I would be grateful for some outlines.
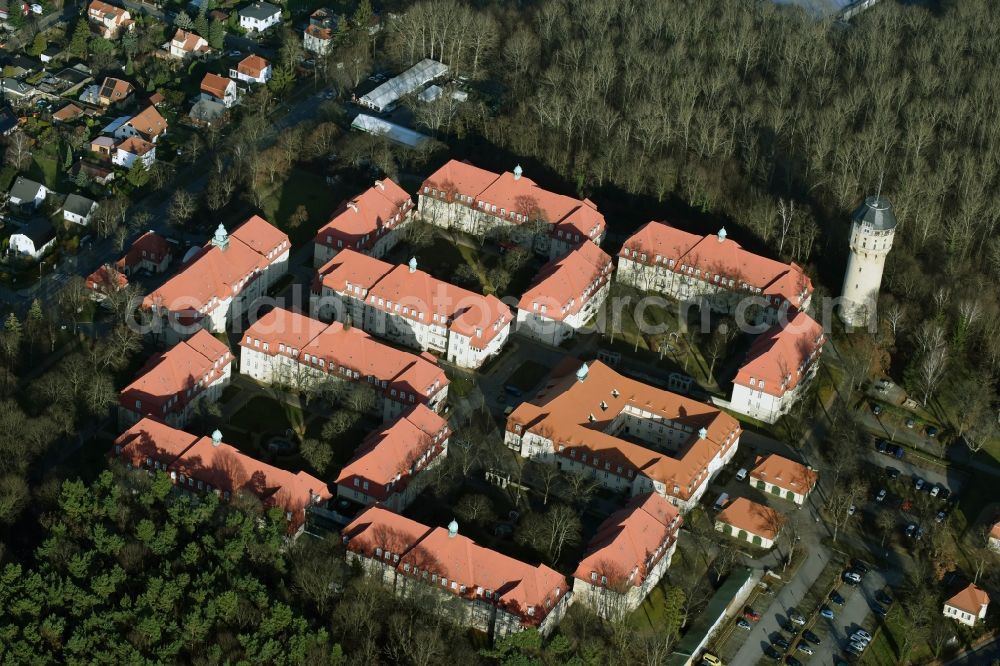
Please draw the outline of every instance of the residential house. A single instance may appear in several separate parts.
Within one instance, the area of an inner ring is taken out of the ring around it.
[[[18,176],[14,182],[8,195],[8,204],[14,207],[23,213],[29,213],[35,211],[44,201],[51,191],[42,184],[28,179],[22,176]]]
[[[299,390],[306,388],[320,388],[327,383],[368,384],[376,391],[376,401],[372,408],[387,423],[417,405],[423,404],[436,413],[442,411],[448,392],[448,380],[434,358],[428,354],[417,355],[382,344],[358,328],[345,326],[339,322],[328,324],[276,307],[260,318],[245,331],[241,343],[240,372],[260,382],[293,387]]]
[[[784,516],[769,507],[752,501],[744,497],[739,497],[730,502],[716,517],[715,530],[719,531],[762,548],[768,549],[772,548],[780,533],[784,520]]]
[[[459,613],[455,621],[486,633],[494,641],[532,627],[545,637],[554,629],[570,604],[572,596],[564,576],[544,565],[531,565],[478,545],[469,538],[459,534],[457,521],[452,520],[447,529],[424,525],[375,504],[359,515],[341,532],[349,562],[359,562],[368,575],[380,580],[401,597],[414,589],[435,590],[446,599],[455,599],[459,603],[431,607],[455,608]]]
[[[506,233],[519,243],[530,246],[552,259],[562,256],[587,239],[600,246],[606,231],[606,224],[603,216],[589,199],[581,200],[545,190],[523,175],[519,165],[511,172],[497,174],[457,160],[450,160],[423,183],[419,196],[419,209],[423,221],[445,228],[455,228],[477,236]]]
[[[110,159],[114,156],[116,147],[115,141],[112,137],[106,136],[98,136],[90,142],[89,150],[102,157]]]
[[[56,232],[48,218],[40,217],[32,220],[10,236],[9,243],[10,250],[17,255],[30,257],[38,260],[54,243],[56,239]]]
[[[168,125],[166,121],[152,104],[133,117],[129,118],[119,125],[117,120],[104,130],[105,134],[109,132],[109,128],[114,127],[113,133],[116,138],[123,139],[134,136],[138,136],[149,142],[155,144],[159,138],[166,134]]]
[[[116,264],[117,269],[130,277],[136,272],[142,270],[152,273],[160,273],[166,270],[172,258],[172,252],[169,243],[160,235],[152,231],[148,231],[135,240],[127,252]]]
[[[811,281],[800,266],[793,263],[787,264],[749,252],[729,238],[725,229],[705,236],[689,233],[660,222],[650,222],[626,240],[619,254],[615,280],[640,290],[661,293],[678,300],[699,302],[718,312],[732,313],[744,302],[751,306],[746,316],[753,323],[776,324],[789,309],[806,310],[813,290]]]
[[[990,600],[989,595],[974,584],[970,584],[946,601],[943,607],[943,615],[971,627],[975,625],[977,621],[985,618]]]
[[[1000,552],[1000,521],[996,521],[992,526],[988,536],[988,548],[996,552]]]
[[[568,357],[554,369],[551,378],[532,400],[517,405],[506,421],[505,443],[526,458],[590,478],[611,491],[637,495],[654,491],[685,513],[697,504],[712,478],[736,453],[741,432],[738,420],[708,404],[659,389],[624,376],[597,360],[590,365]]]
[[[201,82],[200,89],[202,98],[220,103],[226,108],[230,108],[237,102],[237,88],[236,84],[232,79],[207,72]]]
[[[410,221],[414,206],[411,197],[390,178],[375,181],[374,185],[363,193],[344,203],[333,214],[328,223],[317,232],[314,244],[314,266],[321,267],[343,249],[348,248],[380,259],[397,244],[400,230]]]
[[[39,55],[39,58],[42,63],[47,64],[56,60],[63,52],[62,48],[56,45],[52,45],[43,50]]]
[[[0,107],[0,136],[9,136],[18,128],[19,124],[18,117],[8,105],[2,104]]]
[[[115,175],[114,171],[103,166],[84,161],[80,158],[73,166],[69,173],[76,179],[81,172],[88,178],[99,184],[105,185],[114,180]],[[114,144],[112,139],[110,149],[113,149]],[[108,137],[99,137],[106,139],[111,139]]]
[[[65,221],[85,226],[89,224],[92,215],[98,206],[97,202],[77,194],[73,193],[68,195],[63,204],[63,218]]]
[[[19,79],[42,70],[42,66],[40,62],[20,53],[15,53],[7,58],[3,64],[4,69],[7,70],[12,78]]]
[[[338,18],[330,9],[321,8],[314,11],[309,18],[309,23],[304,30],[302,46],[305,50],[318,55],[323,56],[329,53],[332,47],[334,34],[337,29]]]
[[[172,39],[164,47],[171,57],[182,59],[187,59],[193,57],[201,57],[207,55],[211,50],[206,40],[197,34],[180,29],[177,29]]]
[[[60,122],[68,122],[73,120],[83,114],[83,109],[72,103],[68,103],[63,107],[52,115],[53,120]]]
[[[92,300],[99,302],[104,302],[110,294],[117,292],[128,286],[128,277],[109,264],[104,264],[99,267],[85,279],[85,288],[90,291]]]
[[[457,287],[418,270],[415,257],[406,265],[395,266],[349,249],[344,249],[319,270],[311,302],[312,316],[348,321],[368,332],[406,346],[443,354],[449,362],[468,368],[477,368],[499,353],[508,339],[513,317],[509,307],[494,296],[485,296]]]
[[[817,483],[818,475],[812,468],[784,457],[777,454],[769,454],[765,456],[758,456],[755,462],[755,466],[749,474],[749,483],[762,491],[791,501],[801,506]]]
[[[135,26],[128,10],[97,0],[92,0],[88,6],[87,15],[91,25],[104,39],[116,39],[122,31],[130,30]]]
[[[773,423],[790,410],[817,371],[819,358],[825,339],[825,334],[821,325],[804,312],[795,312],[789,321],[784,319],[756,338],[752,344],[744,364],[739,369],[733,383],[732,395],[729,406],[733,410],[768,423]]]
[[[106,107],[123,102],[132,94],[133,88],[129,82],[119,79],[110,77],[106,77],[98,92],[98,103],[102,106]]]
[[[440,463],[446,456],[450,431],[447,421],[425,405],[419,404],[406,412],[390,425],[368,435],[357,449],[352,459],[344,466],[336,480],[336,495],[364,505],[377,503],[394,511],[402,511],[412,502],[427,483],[426,472]]]
[[[287,272],[290,247],[288,236],[259,216],[252,216],[230,235],[221,223],[212,239],[188,258],[179,273],[145,297],[142,308],[153,312],[158,330],[172,340],[187,337],[203,327],[213,332],[223,332],[229,323],[239,321],[253,303],[266,294],[269,288]]]
[[[574,574],[573,583],[574,603],[584,603],[603,618],[614,621],[620,620],[639,607],[670,566],[682,520],[677,509],[657,493],[645,493],[632,498],[625,508],[614,513],[599,526]]]
[[[293,537],[302,532],[308,508],[329,500],[331,495],[325,483],[304,472],[292,473],[247,456],[234,447],[224,443],[222,433],[217,430],[209,437],[193,435],[151,418],[144,418],[115,439],[111,455],[131,468],[152,473],[161,471],[168,475],[175,485],[190,492],[214,492],[226,501],[242,493],[254,496],[260,500],[264,508],[278,507],[284,511],[289,533]]]
[[[250,54],[238,63],[237,67],[229,69],[229,76],[234,79],[248,83],[257,84],[265,84],[270,80],[272,73],[272,67],[269,61],[255,54]]]
[[[238,11],[240,27],[249,32],[262,32],[273,26],[277,25],[281,23],[281,12],[280,8],[267,2],[259,1],[242,8]]]
[[[609,293],[613,269],[611,257],[588,239],[567,254],[546,264],[535,278],[534,282],[519,300],[517,316],[517,333],[556,346],[571,337],[595,316]]]
[[[23,106],[37,93],[37,89],[23,81],[9,77],[5,77],[0,80],[0,96],[9,103],[16,106]]]
[[[130,170],[138,159],[148,168],[151,167],[155,160],[155,145],[137,136],[131,136],[118,144],[112,157],[112,163]]]
[[[126,428],[147,416],[164,422],[176,428],[183,428],[203,401],[217,402],[230,380],[233,356],[227,345],[202,328],[186,341],[181,341],[168,350],[152,357],[139,372],[137,378],[119,393],[119,427]]]
[[[225,124],[229,118],[229,108],[223,103],[204,96],[195,102],[188,114],[190,120],[195,126],[202,127]]]

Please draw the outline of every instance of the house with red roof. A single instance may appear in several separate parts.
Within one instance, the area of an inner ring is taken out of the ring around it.
[[[222,104],[226,108],[230,108],[237,102],[238,94],[236,82],[232,79],[209,72],[205,74],[200,85],[201,99],[212,101]]]
[[[230,68],[229,73],[230,78],[247,83],[258,84],[266,84],[270,79],[272,75],[272,66],[269,61],[256,54],[250,54],[238,63],[235,68]]]
[[[344,382],[372,386],[378,397],[374,409],[380,412],[384,421],[391,421],[418,404],[423,404],[435,412],[440,412],[447,396],[448,380],[434,358],[428,354],[415,355],[380,343],[360,329],[337,322],[328,324],[288,310],[275,308],[260,318],[246,330],[240,343],[241,350],[240,371],[260,382],[291,387],[299,390],[319,387],[325,382]]]
[[[183,428],[194,414],[202,401],[217,402],[230,380],[233,356],[227,345],[202,328],[188,339],[180,342],[165,352],[153,356],[139,372],[137,378],[119,393],[119,427],[127,427],[146,417],[157,419],[177,428]]]
[[[823,327],[805,312],[795,312],[790,320],[786,319],[770,328],[754,340],[744,363],[739,369],[734,380],[729,408],[767,423],[773,423],[786,413],[802,394],[804,388],[816,373],[821,352],[826,339]]]
[[[87,13],[89,24],[105,39],[116,39],[122,31],[130,30],[135,26],[128,10],[97,0],[92,0],[88,6]]]
[[[189,32],[182,29],[178,28],[170,41],[163,45],[163,48],[171,57],[179,59],[187,59],[193,57],[203,57],[212,51],[205,39],[193,32]]]
[[[554,370],[546,386],[531,400],[520,404],[506,419],[505,443],[525,458],[592,478],[602,486],[613,491],[634,495],[655,492],[686,513],[704,494],[712,477],[736,454],[741,432],[739,421],[711,405],[647,385],[624,376],[599,361],[588,364],[569,357]]]
[[[413,257],[407,265],[393,265],[346,248],[319,269],[311,300],[311,312],[316,318],[348,321],[368,332],[403,345],[444,355],[447,360],[462,367],[477,368],[501,351],[509,336],[513,315],[509,307],[495,297],[478,294],[447,283],[417,269],[417,260]]]
[[[119,271],[127,275],[131,275],[140,270],[144,270],[153,273],[160,273],[166,269],[172,258],[172,251],[170,245],[165,238],[152,231],[147,231],[133,242],[126,254],[117,262],[116,267]]]
[[[762,548],[771,549],[780,534],[784,521],[784,516],[770,507],[752,501],[744,497],[738,497],[730,502],[716,517],[715,530]]]
[[[381,580],[402,597],[416,590],[436,590],[445,600],[457,600],[458,622],[485,633],[494,641],[529,628],[536,628],[544,637],[552,632],[569,607],[573,595],[563,575],[544,565],[532,565],[483,547],[459,533],[458,523],[453,519],[447,528],[425,526],[376,504],[358,515],[341,533],[349,562],[359,562],[368,574]],[[456,606],[441,603],[435,607],[449,610]]]
[[[167,473],[176,486],[190,492],[214,492],[226,501],[241,494],[252,495],[259,499],[265,509],[276,507],[284,511],[290,536],[297,536],[304,526],[307,508],[327,502],[332,497],[325,483],[304,472],[292,473],[247,456],[234,447],[223,442],[222,433],[217,430],[209,437],[193,435],[151,418],[144,418],[116,438],[111,455],[130,468],[154,473],[160,471]]]
[[[314,244],[314,267],[321,267],[343,249],[351,249],[380,259],[397,244],[400,231],[411,219],[414,206],[411,197],[391,179],[386,179],[376,180],[373,186],[366,191],[341,205],[333,214],[328,223],[317,232]]]
[[[97,302],[104,302],[111,293],[117,292],[125,288],[128,284],[127,276],[119,271],[115,267],[108,264],[105,264],[100,266],[85,279],[85,287],[90,293],[91,299]]]
[[[776,454],[769,454],[765,456],[758,456],[755,462],[755,467],[749,472],[749,483],[764,492],[792,501],[801,506],[818,481],[818,474],[810,467]]]
[[[116,127],[113,135],[118,139],[126,139],[130,137],[138,137],[155,144],[161,136],[165,135],[168,127],[168,123],[153,105],[149,105],[142,111]]]
[[[360,445],[352,459],[342,469],[336,481],[336,495],[364,505],[377,503],[394,511],[405,510],[426,484],[427,476],[423,473],[439,464],[446,456],[450,431],[447,421],[425,405],[419,404],[409,410],[388,426],[369,434]]]
[[[563,256],[546,264],[535,278],[532,284],[519,300],[516,329],[518,333],[555,346],[572,336],[595,316],[608,295],[613,269],[611,257],[590,240],[586,240]]]
[[[813,289],[811,281],[802,268],[794,263],[787,264],[749,252],[729,237],[723,228],[716,234],[702,236],[686,232],[661,222],[650,222],[625,241],[620,253],[615,280],[643,291],[661,293],[681,301],[698,301],[719,312],[733,313],[739,304],[748,298],[753,298],[754,309],[750,318],[755,323],[773,324],[779,322],[779,314],[789,309],[804,310],[808,307]]]
[[[131,136],[118,143],[112,156],[112,163],[130,170],[136,163],[141,161],[146,168],[150,168],[155,161],[156,153],[155,145],[137,136]]]
[[[645,493],[633,497],[626,507],[614,513],[599,526],[574,574],[573,581],[574,603],[584,603],[602,617],[609,620],[619,620],[639,607],[668,569],[675,550],[679,530],[683,522],[679,512],[673,505],[656,493]]]
[[[497,174],[458,160],[451,160],[423,182],[419,195],[419,208],[422,219],[431,224],[449,229],[457,229],[476,236],[508,237],[553,259],[562,256],[587,238],[599,246],[606,234],[606,222],[594,203],[587,199],[581,200],[545,190],[523,175],[520,165],[511,172]]]
[[[970,584],[946,601],[943,607],[943,615],[971,627],[975,625],[977,621],[985,618],[990,600],[989,595],[974,584]]]
[[[238,321],[255,301],[265,295],[270,287],[287,272],[290,242],[287,235],[257,215],[251,217],[230,234],[223,225],[219,225],[212,239],[201,248],[190,251],[179,272],[144,298],[142,308],[153,313],[157,332],[174,341],[188,337],[202,327],[214,332],[223,332],[230,322]]]

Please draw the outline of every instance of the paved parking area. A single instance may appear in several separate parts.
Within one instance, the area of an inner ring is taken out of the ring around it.
[[[848,656],[844,649],[848,643],[848,637],[859,627],[873,634],[876,623],[869,604],[874,600],[875,593],[886,587],[886,579],[880,571],[874,570],[866,575],[861,585],[854,587],[842,583],[837,591],[846,599],[844,606],[828,605],[835,613],[834,620],[819,617],[811,630],[821,638],[821,644],[813,647],[815,653],[807,663],[825,665],[834,664],[838,657],[844,659]]]

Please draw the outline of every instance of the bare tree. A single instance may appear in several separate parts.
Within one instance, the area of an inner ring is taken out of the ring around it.
[[[188,191],[184,189],[178,189],[174,193],[171,199],[168,215],[171,224],[177,227],[181,227],[190,220],[197,207],[197,203],[194,196]]]
[[[26,167],[32,156],[32,139],[23,131],[17,130],[7,139],[7,149],[5,155],[6,162],[16,170],[21,170]]]

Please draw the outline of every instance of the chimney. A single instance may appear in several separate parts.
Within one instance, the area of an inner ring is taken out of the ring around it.
[[[411,273],[415,273],[417,269],[417,261],[415,257],[412,257],[409,262],[408,267],[409,265],[409,272]]]
[[[520,179],[521,175],[522,175],[523,171],[520,165],[516,165],[513,171],[513,176],[515,181]]]
[[[384,191],[385,187],[382,181],[380,180],[376,180],[374,184],[375,184],[375,186]]]
[[[223,436],[220,430],[216,429],[211,435],[213,447],[218,447],[222,442],[222,438]]]
[[[356,202],[354,201],[349,201],[347,204],[348,208],[349,208],[355,212],[358,212],[358,206]]]
[[[727,236],[727,232],[725,228],[724,227],[719,230],[719,231],[717,235],[718,236],[718,240],[720,243],[724,241],[725,240]]]
[[[456,520],[454,518],[448,525],[448,534],[449,538],[454,538],[458,533],[459,526]]]

